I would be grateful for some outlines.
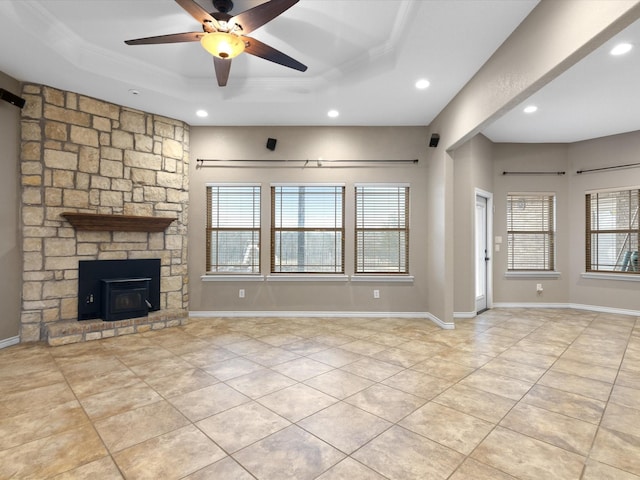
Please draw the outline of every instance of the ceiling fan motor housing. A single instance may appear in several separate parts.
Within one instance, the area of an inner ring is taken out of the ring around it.
[[[226,13],[230,12],[233,8],[234,4],[233,4],[232,0],[213,0],[213,5],[218,11],[222,13]]]

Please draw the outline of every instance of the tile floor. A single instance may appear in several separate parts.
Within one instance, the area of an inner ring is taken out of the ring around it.
[[[444,331],[425,320],[346,318],[312,318],[194,319],[181,327],[67,346],[19,345],[0,350],[0,479],[253,479],[292,480],[427,479],[473,480],[542,479],[623,480],[640,479],[640,318],[572,310],[496,309],[471,320],[458,321],[456,331]]]

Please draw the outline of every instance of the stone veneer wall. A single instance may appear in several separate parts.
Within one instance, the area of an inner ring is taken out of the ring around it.
[[[189,127],[185,123],[41,85],[25,84],[21,92],[26,101],[21,120],[21,179],[22,191],[23,277],[21,327],[21,342],[44,340],[49,326],[57,322],[77,321],[78,260],[149,258],[161,258],[161,311],[186,313],[188,301],[187,251],[188,197],[188,159]],[[154,233],[140,232],[76,231],[60,214],[67,211],[93,213],[178,217],[165,232]]]

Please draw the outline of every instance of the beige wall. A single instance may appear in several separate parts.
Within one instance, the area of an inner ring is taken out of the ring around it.
[[[474,163],[472,144],[475,140],[471,139],[456,150],[454,156],[454,189],[455,193],[454,200],[454,264],[455,268],[454,285],[454,312],[470,312],[475,310],[470,293],[474,290],[475,276],[475,269],[473,245],[474,223],[472,209],[470,203],[474,189],[472,179],[472,167]]]
[[[570,174],[567,163],[567,146],[563,144],[495,144],[494,149],[494,236],[501,236],[503,241],[499,252],[493,253],[494,285],[494,303],[569,303],[568,281],[570,274],[569,259],[567,255],[571,233],[569,227],[569,200],[568,191]],[[507,264],[507,250],[506,197],[509,192],[547,192],[556,194],[556,268],[561,274],[559,278],[506,278]],[[503,175],[503,171],[516,172],[548,172],[565,171],[566,175]],[[542,283],[544,290],[540,296],[536,291],[536,283]]]
[[[430,308],[426,301],[427,283],[426,240],[430,234],[427,204],[427,186],[430,173],[426,129],[422,127],[391,128],[383,127],[191,127],[189,263],[190,281],[190,311],[224,311],[385,312],[427,312]],[[205,282],[200,278],[205,272],[205,185],[209,182],[260,182],[263,188],[262,205],[262,267],[264,275],[269,273],[269,233],[270,221],[269,186],[271,182],[342,182],[346,184],[345,216],[345,272],[353,274],[354,243],[353,230],[354,220],[353,187],[355,182],[409,182],[411,187],[410,224],[410,272],[415,278],[414,283],[368,282],[321,282],[227,281]],[[311,160],[310,166],[282,167],[268,164],[263,168],[197,168],[197,158]],[[315,160],[322,157],[327,165],[331,159],[354,160],[420,159],[418,164],[356,168],[316,167]],[[268,137],[277,138],[276,150],[272,152],[264,148]],[[373,288],[380,290],[380,299],[373,300]],[[238,295],[239,288],[246,290],[246,298],[240,299]]]
[[[640,311],[640,283],[633,281],[590,279],[582,278],[585,268],[585,192],[597,189],[635,187],[640,186],[640,169],[634,168],[577,174],[578,170],[634,163],[638,162],[637,153],[640,149],[640,132],[630,133],[570,144],[494,144],[493,151],[495,160],[494,171],[494,202],[495,206],[494,235],[503,237],[504,242],[501,251],[494,254],[494,302],[499,303],[557,304]],[[557,269],[561,274],[558,279],[540,278],[505,278],[507,256],[506,247],[506,196],[508,192],[552,192],[556,194],[557,245],[556,249]],[[501,175],[505,171],[565,171],[566,175],[558,176]],[[536,293],[536,283],[542,283],[545,289],[541,296]]]
[[[4,101],[0,101],[0,162],[3,172],[0,178],[0,248],[0,269],[3,273],[4,280],[0,289],[0,303],[2,310],[0,317],[0,342],[18,335],[20,322],[20,296],[22,281],[22,261],[18,213],[19,209],[19,148],[20,142],[19,133],[20,109]],[[20,86],[18,81],[0,72],[0,87],[15,94],[20,94]]]
[[[453,299],[454,295],[453,252],[452,238],[454,233],[453,222],[453,159],[444,149],[445,144],[442,139],[430,161],[430,169],[427,188],[428,201],[429,233],[425,240],[427,255],[426,260],[429,266],[427,282],[429,286],[427,294],[427,301],[430,307],[430,313],[442,321],[449,323],[453,323]]]
[[[475,195],[476,189],[493,194],[493,143],[481,135],[477,135],[455,151],[454,156],[454,264],[454,312],[461,314],[468,314],[475,311]]]
[[[600,306],[640,311],[640,282],[587,279],[580,277],[585,269],[584,251],[585,245],[585,192],[594,189],[640,187],[640,167],[576,174],[578,170],[598,168],[639,162],[640,142],[640,131],[630,133],[586,141],[573,144],[568,147],[568,171],[570,184],[568,221],[571,234],[568,254],[570,265],[568,275],[570,300],[573,304]]]

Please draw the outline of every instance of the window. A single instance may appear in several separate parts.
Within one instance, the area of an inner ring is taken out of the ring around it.
[[[344,273],[344,185],[279,185],[271,187],[272,205],[271,251],[271,273]]]
[[[255,274],[260,273],[260,193],[261,189],[259,185],[219,185],[213,184],[207,186],[207,210],[206,269],[207,273]]]
[[[409,185],[355,185],[355,213],[356,217],[355,222],[356,227],[355,238],[356,248],[355,263],[355,274],[367,273],[372,274],[407,274],[409,270]]]
[[[627,190],[590,193],[586,195],[586,272],[619,272],[636,274],[640,273],[638,257],[638,247],[640,239],[639,215],[640,199],[640,189],[635,189]]]
[[[555,196],[551,194],[529,193],[510,193],[507,197],[507,225],[508,247],[508,271],[555,271]]]

